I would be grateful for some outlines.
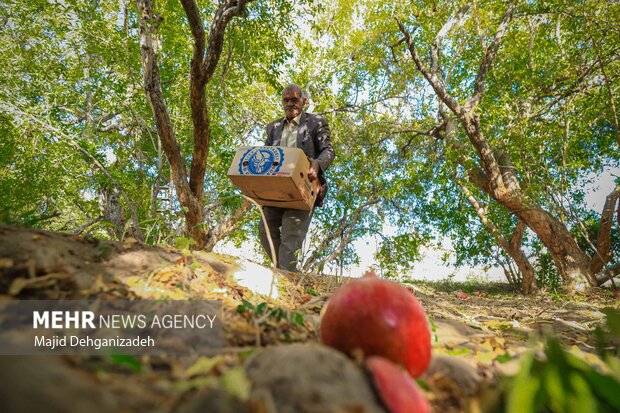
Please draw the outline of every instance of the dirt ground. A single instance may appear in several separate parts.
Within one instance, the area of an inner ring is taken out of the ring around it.
[[[238,275],[241,268],[255,268],[237,258],[208,253],[183,251],[174,248],[145,246],[131,239],[121,243],[110,242],[0,225],[0,301],[32,299],[66,300],[85,299],[119,300],[156,299],[222,299],[226,343],[215,355],[110,357],[102,356],[0,356],[3,379],[0,388],[0,411],[25,412],[39,411],[150,412],[272,412],[274,408],[251,402],[252,384],[243,370],[247,360],[265,347],[283,346],[293,343],[317,343],[320,313],[332,290],[347,280],[315,275],[276,275],[270,289],[278,294],[270,298],[245,286]],[[431,321],[433,336],[433,362],[421,381],[434,412],[485,411],[485,400],[497,390],[500,377],[517,373],[521,354],[540,347],[540,336],[551,331],[574,353],[592,363],[601,362],[594,354],[596,344],[592,332],[605,316],[601,309],[618,306],[618,301],[606,290],[596,290],[569,298],[558,294],[520,295],[500,286],[406,283],[422,304]]]

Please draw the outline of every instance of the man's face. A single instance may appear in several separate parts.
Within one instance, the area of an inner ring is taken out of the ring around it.
[[[282,101],[286,116],[289,120],[294,118],[300,114],[304,106],[304,102],[301,96],[301,90],[294,88],[288,88],[283,91],[282,96]]]

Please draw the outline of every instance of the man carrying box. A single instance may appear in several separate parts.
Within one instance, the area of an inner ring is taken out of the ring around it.
[[[317,179],[322,183],[322,188],[314,206],[322,205],[327,185],[323,175],[334,159],[334,150],[331,143],[329,127],[326,119],[322,116],[302,111],[309,100],[299,85],[291,84],[284,88],[282,95],[282,100],[285,116],[267,125],[267,135],[266,146],[281,146],[299,148],[303,150],[310,162],[308,177],[311,182]],[[301,249],[311,221],[313,210],[308,211],[265,206],[263,209],[277,258],[278,267],[291,271],[296,271],[297,267],[296,251]],[[259,226],[259,235],[262,246],[271,258],[271,252],[265,227],[261,219]]]

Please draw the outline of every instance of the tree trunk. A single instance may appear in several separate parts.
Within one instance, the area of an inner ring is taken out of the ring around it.
[[[153,113],[159,137],[169,162],[175,187],[179,202],[185,213],[186,231],[196,242],[195,248],[202,248],[208,240],[208,235],[202,226],[203,220],[202,204],[191,191],[188,184],[188,175],[186,165],[174,133],[166,104],[163,95],[159,70],[157,49],[158,39],[157,32],[160,19],[154,15],[152,0],[136,0],[137,10],[138,8],[141,39],[141,54],[143,66],[146,93]]]
[[[190,72],[190,101],[194,130],[194,143],[190,170],[188,175],[186,163],[175,137],[168,111],[163,95],[158,62],[158,52],[159,42],[157,31],[162,18],[154,15],[153,0],[135,0],[138,12],[141,40],[141,55],[144,73],[145,90],[155,119],[158,134],[170,165],[172,178],[179,202],[182,206],[186,222],[186,231],[196,242],[193,248],[202,249],[211,243],[211,232],[204,222],[204,181],[211,134],[206,99],[205,87],[215,71],[222,50],[225,29],[231,18],[243,14],[247,0],[229,0],[220,2],[212,22],[208,40],[208,49],[205,50],[205,33],[198,8],[194,0],[181,0],[187,16],[194,42],[194,52]]]
[[[533,294],[536,290],[536,284],[535,271],[528,258],[523,252],[520,247],[514,250],[510,250],[508,253],[515,263],[521,276],[521,291],[525,294]]]
[[[595,253],[590,264],[590,269],[592,274],[595,275],[604,269],[605,265],[612,259],[611,244],[611,232],[613,223],[614,213],[616,210],[616,205],[620,197],[620,185],[616,185],[614,189],[606,198],[601,216],[600,223],[595,246]],[[618,225],[620,226],[620,205],[618,203],[617,212],[619,219]]]
[[[523,294],[530,294],[536,292],[536,286],[535,271],[528,258],[521,248],[522,240],[526,226],[522,220],[518,220],[517,225],[513,234],[513,235],[509,241],[510,256],[515,262],[521,275],[521,286]]]
[[[566,226],[540,207],[529,205],[519,185],[515,170],[507,154],[498,155],[487,142],[481,130],[478,115],[471,116],[468,112],[461,120],[470,141],[478,153],[480,161],[487,179],[483,189],[499,203],[525,223],[537,236],[550,253],[567,291],[572,291],[579,285],[584,278],[591,286],[596,286],[596,280],[590,270],[590,258],[578,245],[573,235]]]
[[[596,279],[590,270],[590,258],[579,246],[574,236],[563,224],[542,208],[529,206],[523,201],[523,195],[511,192],[508,196],[495,199],[525,223],[536,235],[549,252],[553,259],[558,272],[562,278],[565,289],[571,291],[581,284],[581,280],[586,280],[590,286],[596,286]]]
[[[521,243],[523,236],[525,225],[523,221],[519,220],[516,227],[513,235],[510,240],[506,240],[502,233],[488,217],[483,206],[474,196],[473,193],[457,178],[457,182],[472,207],[483,225],[495,239],[498,244],[507,255],[512,258],[518,269],[521,275],[521,286],[523,294],[530,294],[536,291],[535,276],[535,271],[528,258],[521,248]],[[512,281],[507,275],[508,282]]]

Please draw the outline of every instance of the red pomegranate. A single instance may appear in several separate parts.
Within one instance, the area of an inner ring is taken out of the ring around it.
[[[365,363],[373,378],[376,390],[384,404],[391,413],[430,413],[430,407],[425,397],[417,384],[409,375],[409,374],[385,358],[378,356],[370,356]]]
[[[371,273],[338,288],[329,299],[321,321],[321,339],[323,343],[351,355],[361,349],[365,358],[375,355],[382,356],[395,363],[400,364],[414,377],[419,377],[429,365],[431,356],[431,344],[430,331],[424,310],[418,301],[408,289],[394,282],[377,278]]]

